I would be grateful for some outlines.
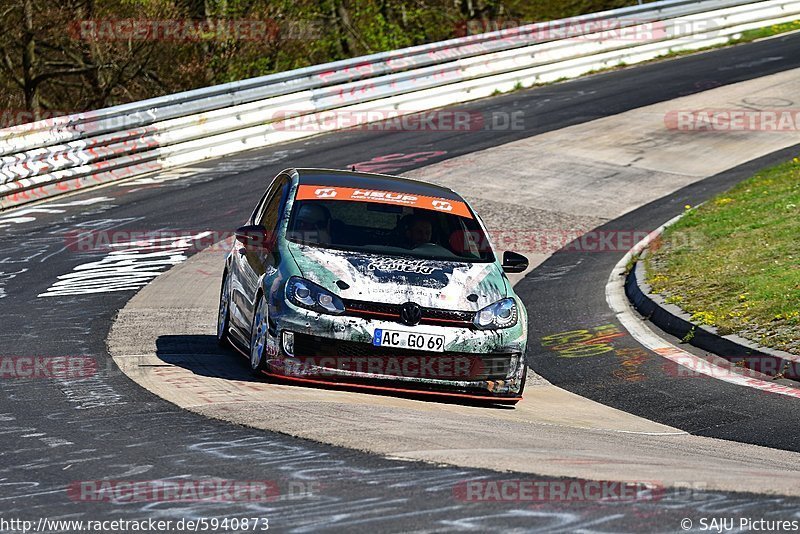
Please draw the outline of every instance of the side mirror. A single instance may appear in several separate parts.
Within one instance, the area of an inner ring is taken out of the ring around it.
[[[529,264],[528,259],[523,255],[510,251],[504,251],[502,266],[504,272],[509,273],[520,273],[526,270]]]
[[[243,244],[244,248],[249,251],[271,250],[273,244],[272,237],[263,226],[257,225],[247,225],[237,228],[235,231],[236,240]]]

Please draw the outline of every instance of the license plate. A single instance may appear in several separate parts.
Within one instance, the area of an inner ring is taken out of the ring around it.
[[[409,332],[380,329],[376,329],[373,338],[373,345],[378,346],[402,348],[435,352],[443,352],[446,338],[442,335],[437,335]]]

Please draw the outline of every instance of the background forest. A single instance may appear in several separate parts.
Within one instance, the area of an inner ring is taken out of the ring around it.
[[[461,36],[477,27],[492,29],[492,24],[509,24],[549,20],[634,4],[634,0],[175,0],[0,0],[0,127],[197,88],[345,58]],[[131,21],[147,21],[148,33],[130,34]],[[253,21],[258,21],[257,31],[252,31]]]

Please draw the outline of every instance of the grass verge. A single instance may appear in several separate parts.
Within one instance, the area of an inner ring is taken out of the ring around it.
[[[703,205],[690,211],[667,231],[653,246],[645,261],[650,285],[654,291],[691,314],[694,322],[717,327],[721,334],[735,333],[765,346],[800,354],[800,157],[763,171]]]
[[[741,36],[733,41],[735,43],[750,42],[759,39],[793,31],[800,30],[800,20],[793,21],[755,29],[746,31],[741,34]]]
[[[739,44],[749,43],[761,39],[800,30],[800,20],[788,22],[745,31],[737,36],[731,38],[725,43],[689,50],[684,50],[672,51],[657,57],[654,60],[674,58],[731,46]]]

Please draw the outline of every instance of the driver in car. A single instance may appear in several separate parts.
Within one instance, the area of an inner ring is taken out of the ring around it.
[[[417,216],[414,216],[412,220],[409,223],[406,230],[406,238],[410,248],[414,248],[423,244],[430,243],[432,242],[433,230],[431,221],[425,218]]]

